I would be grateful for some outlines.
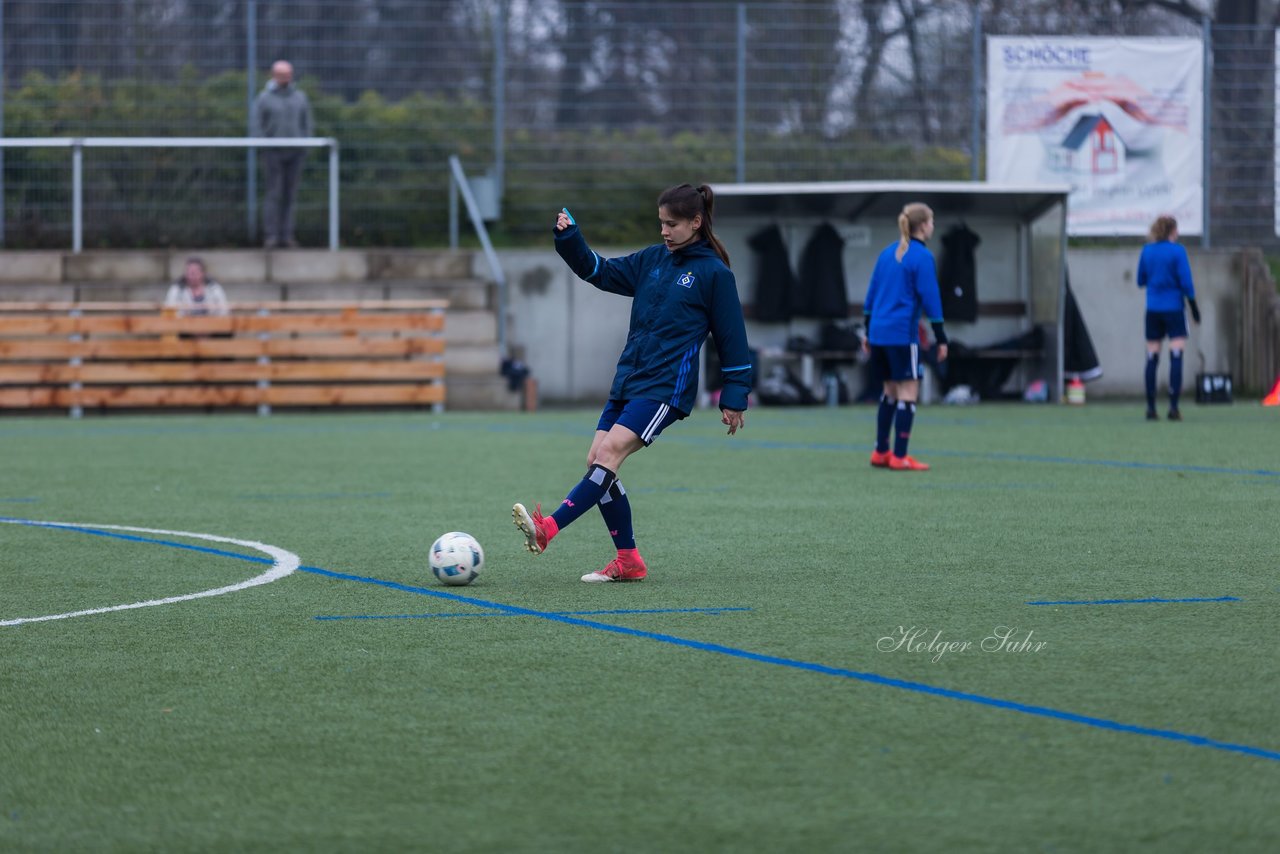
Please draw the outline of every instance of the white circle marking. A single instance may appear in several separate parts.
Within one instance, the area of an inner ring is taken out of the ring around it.
[[[237,545],[263,552],[273,558],[274,563],[267,572],[235,584],[194,593],[120,605],[50,615],[0,620],[0,626],[9,626],[27,623],[47,621],[170,604],[185,601],[222,595],[273,582],[294,572],[300,564],[300,558],[294,553],[267,544],[208,534],[116,525],[45,522],[32,520],[0,519],[2,523],[59,528],[90,528],[183,537]]]

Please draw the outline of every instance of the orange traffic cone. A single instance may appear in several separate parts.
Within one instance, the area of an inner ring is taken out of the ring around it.
[[[1262,402],[1262,406],[1280,406],[1280,378],[1277,378],[1276,382],[1269,393],[1265,396]]]

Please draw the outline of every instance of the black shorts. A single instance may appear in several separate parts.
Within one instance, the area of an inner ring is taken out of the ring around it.
[[[870,344],[870,363],[873,376],[877,376],[883,381],[895,382],[917,380],[922,376],[918,344],[898,345],[882,345]]]
[[[664,403],[643,399],[624,401],[611,399],[606,404],[598,422],[597,430],[608,432],[614,424],[620,424],[635,433],[648,447],[666,427],[675,422],[684,418],[686,414]]]
[[[1158,342],[1166,338],[1186,338],[1188,333],[1185,316],[1182,310],[1173,311],[1147,311],[1145,317],[1145,333],[1147,342]]]

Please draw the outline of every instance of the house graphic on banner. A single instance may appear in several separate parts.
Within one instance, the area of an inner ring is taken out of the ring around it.
[[[1125,77],[1088,72],[1066,81],[1049,94],[1048,121],[1042,131],[1049,170],[1070,181],[1078,199],[1088,198],[1097,190],[1122,184],[1126,179],[1126,165],[1133,156],[1153,156],[1163,142],[1165,123],[1143,107],[1152,101],[1151,94]]]
[[[1058,147],[1051,152],[1052,167],[1055,171],[1083,178],[1087,177],[1117,175],[1123,173],[1127,149],[1123,141],[1106,117],[1100,114],[1081,116]]]

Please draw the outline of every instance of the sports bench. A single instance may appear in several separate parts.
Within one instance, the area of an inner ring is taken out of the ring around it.
[[[429,406],[442,411],[445,399],[444,331],[446,300],[390,300],[382,301],[269,301],[235,304],[229,317],[182,317],[154,302],[0,302],[0,410],[66,410],[75,417],[87,410],[126,408],[253,408],[266,415],[276,406]]]
[[[847,363],[857,360],[860,355],[856,350],[841,350],[815,349],[804,351],[790,351],[775,347],[762,350],[762,355],[775,359],[784,358],[798,359],[801,382],[816,394],[822,394],[820,387],[821,375],[829,363]],[[966,349],[962,358],[972,360],[1035,361],[1044,358],[1043,350]],[[993,301],[980,303],[978,307],[978,314],[983,317],[1021,318],[1026,316],[1028,306],[1023,301]],[[860,302],[850,305],[849,317],[863,317],[863,307]],[[752,318],[752,306],[744,304],[744,316]]]

